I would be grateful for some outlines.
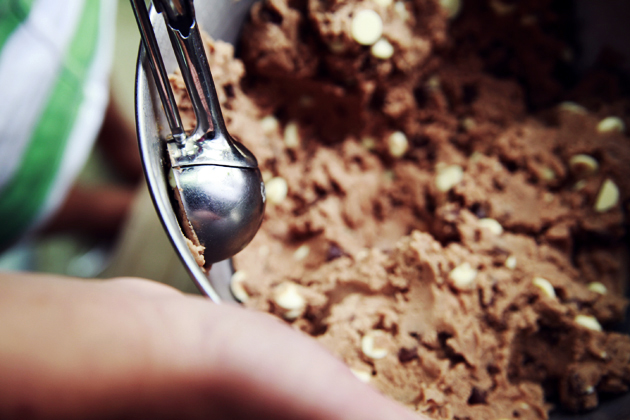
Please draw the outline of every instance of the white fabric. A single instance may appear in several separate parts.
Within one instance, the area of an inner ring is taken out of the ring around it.
[[[57,79],[65,53],[72,39],[81,14],[84,0],[35,0],[28,17],[7,39],[0,58],[0,186],[5,185],[21,163],[21,159]]]
[[[83,90],[84,98],[78,111],[75,123],[68,139],[63,158],[56,178],[49,191],[49,195],[31,230],[32,231],[45,222],[52,212],[59,207],[76,177],[86,161],[100,129],[109,99],[109,77],[113,55],[115,22],[117,2],[112,0],[102,0],[100,3],[99,30],[95,56],[89,67]]]

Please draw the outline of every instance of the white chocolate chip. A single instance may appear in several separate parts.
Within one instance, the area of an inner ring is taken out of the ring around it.
[[[546,203],[550,203],[554,201],[554,194],[550,192],[545,192],[543,195],[543,199]]]
[[[426,87],[431,90],[436,90],[440,88],[441,86],[441,81],[439,76],[437,75],[432,75],[426,82]]]
[[[405,4],[405,2],[401,1],[397,1],[394,5],[394,9],[396,13],[403,20],[408,20],[410,16]]]
[[[284,309],[291,310],[301,309],[304,308],[306,303],[304,297],[300,293],[296,285],[289,282],[285,282],[278,286],[274,290],[274,302],[280,307]]]
[[[284,142],[287,148],[297,148],[300,144],[300,137],[297,122],[291,121],[285,126],[284,133]]]
[[[368,371],[355,369],[351,368],[351,372],[361,381],[365,383],[369,383],[370,382],[372,377],[372,373]]]
[[[473,152],[469,158],[469,161],[473,163],[475,163],[481,160],[484,156],[484,154],[480,152],[476,151],[474,152]]]
[[[262,178],[265,183],[271,179],[273,178],[273,174],[271,171],[267,170],[262,170],[261,173]]]
[[[388,7],[393,4],[393,0],[374,0],[374,2],[382,7]]]
[[[169,185],[172,189],[176,189],[177,187],[177,186],[173,169],[170,169],[168,175],[168,181]]]
[[[464,172],[461,166],[457,165],[450,165],[440,169],[436,177],[436,186],[438,190],[444,192],[448,191],[462,181]]]
[[[383,27],[383,23],[381,17],[374,10],[368,9],[358,10],[354,16],[351,23],[351,34],[353,39],[361,45],[372,45],[381,38]]]
[[[499,0],[490,0],[490,5],[493,10],[497,15],[502,16],[507,15],[513,13],[516,9],[516,5],[512,4],[506,4]]]
[[[333,40],[328,46],[331,52],[335,54],[340,54],[344,52],[346,48],[345,44],[340,40]]]
[[[277,119],[273,116],[272,115],[268,115],[268,116],[263,117],[260,122],[263,133],[268,135],[278,131],[279,126],[279,123]]]
[[[452,18],[456,17],[459,13],[461,8],[461,1],[459,0],[439,0],[440,6],[446,11],[448,18],[452,19]]]
[[[584,115],[588,114],[588,112],[586,108],[574,102],[566,101],[561,103],[558,107],[560,110],[570,112],[575,114]]]
[[[619,190],[615,183],[611,179],[606,179],[603,183],[598,194],[594,208],[598,212],[605,212],[615,207],[619,200]]]
[[[515,256],[514,255],[510,255],[506,260],[504,264],[505,264],[505,267],[511,270],[513,270],[515,269],[517,264],[517,260]]]
[[[501,235],[503,232],[503,228],[501,224],[496,220],[492,218],[483,218],[479,220],[479,226],[486,229],[495,235]]]
[[[541,169],[541,176],[543,180],[550,181],[554,180],[556,177],[555,170],[554,172],[551,168],[545,167]]]
[[[573,187],[574,192],[575,191],[579,191],[585,188],[587,184],[587,181],[585,180],[578,180]]]
[[[360,261],[364,260],[369,256],[370,252],[368,248],[364,248],[357,252],[355,259],[356,261]]]
[[[391,156],[397,158],[401,157],[407,152],[409,145],[408,139],[404,133],[400,131],[396,131],[389,136],[387,140],[389,151]]]
[[[467,131],[471,131],[472,129],[476,128],[477,124],[473,117],[465,117],[462,121],[462,127]]]
[[[386,170],[383,174],[384,178],[388,181],[394,181],[396,177],[394,171],[390,170]]]
[[[270,248],[268,245],[264,245],[259,248],[258,253],[261,258],[265,259],[269,256],[270,252]]]
[[[365,136],[361,141],[361,144],[368,150],[373,150],[376,146],[376,140],[372,137]]]
[[[599,167],[598,163],[596,159],[589,155],[583,154],[578,154],[571,157],[569,161],[569,165],[572,171],[575,173],[583,175],[591,175],[597,172]]]
[[[296,310],[289,310],[283,313],[282,315],[285,319],[290,320],[294,320],[298,318],[302,313],[304,311],[300,310]]]
[[[449,278],[452,282],[455,287],[459,289],[465,289],[470,287],[474,281],[477,275],[478,271],[471,266],[468,262],[464,262],[458,266],[453,269],[449,274]]]
[[[549,281],[541,277],[536,277],[532,280],[532,284],[541,290],[546,297],[555,298],[556,296],[555,291],[553,287]]]
[[[587,285],[588,290],[598,293],[603,295],[607,293],[607,289],[605,285],[600,282],[592,282]]]
[[[372,330],[367,333],[362,337],[361,344],[361,348],[363,353],[368,357],[372,359],[380,359],[388,355],[388,350],[382,347],[378,347],[377,340],[385,336],[384,332],[380,330]]]
[[[240,271],[235,271],[231,277],[230,284],[230,289],[234,297],[240,302],[246,302],[249,298],[249,296],[243,285],[246,278],[246,273],[242,270],[238,270]]]
[[[621,132],[625,132],[625,123],[618,117],[613,116],[602,119],[597,126],[597,131],[600,133]]]
[[[267,200],[272,203],[278,204],[282,202],[286,197],[288,192],[288,185],[285,179],[281,177],[274,177],[265,183],[266,195]]]
[[[602,331],[602,328],[599,322],[595,317],[587,315],[577,315],[575,318],[575,322],[579,325],[585,328],[595,331]]]
[[[273,293],[273,299],[278,307],[284,310],[283,316],[287,319],[294,319],[300,316],[306,306],[306,301],[295,284],[290,282],[284,282],[274,288]]]
[[[371,50],[371,54],[375,57],[383,60],[388,59],[392,56],[394,52],[394,48],[390,42],[384,38],[380,38],[376,43],[372,45]]]
[[[297,248],[293,254],[293,259],[296,261],[301,261],[305,259],[309,254],[310,252],[310,248],[308,245],[304,244]]]

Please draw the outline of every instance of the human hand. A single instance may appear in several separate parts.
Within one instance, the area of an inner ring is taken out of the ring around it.
[[[360,420],[416,420],[420,418],[356,379],[345,365],[332,356],[316,342],[268,315],[229,305],[216,305],[203,298],[184,295],[164,285],[137,279],[98,281],[73,280],[47,275],[0,273],[0,418],[105,418],[249,419]]]

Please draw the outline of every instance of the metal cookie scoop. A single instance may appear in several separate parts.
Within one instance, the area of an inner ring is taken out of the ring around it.
[[[141,111],[137,102],[138,131],[146,176],[157,210],[174,245],[202,292],[212,297],[213,290],[200,276],[199,267],[194,267],[190,252],[195,258],[198,266],[206,266],[229,258],[244,248],[254,236],[262,221],[265,199],[264,185],[255,157],[242,145],[231,138],[225,126],[196,19],[192,0],[154,0],[155,9],[164,16],[167,31],[196,115],[197,125],[193,132],[187,135],[183,128],[149,17],[143,0],[131,0],[141,34],[146,54],[171,133],[166,142],[166,154],[171,170],[168,175],[155,170],[156,154],[165,152],[157,148],[147,148],[146,134],[152,131],[143,126]],[[176,208],[165,205],[163,181],[166,177],[175,194]],[[173,213],[177,214],[181,230],[178,232],[173,228]],[[195,253],[202,245],[204,262]],[[182,241],[181,229],[189,241]]]

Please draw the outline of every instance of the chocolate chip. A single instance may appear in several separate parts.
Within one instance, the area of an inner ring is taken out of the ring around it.
[[[487,217],[487,213],[484,208],[483,208],[481,203],[475,203],[470,207],[471,212],[481,219]]]
[[[416,87],[413,91],[413,95],[417,105],[418,105],[418,108],[422,109],[427,107],[428,103],[429,100],[428,95],[424,86],[418,86],[420,87]]]
[[[462,99],[465,104],[469,105],[473,103],[477,98],[479,94],[477,86],[471,84],[463,85]]]
[[[487,400],[487,391],[479,389],[480,388],[474,387],[473,387],[470,395],[468,401],[467,401],[469,405],[485,404],[487,403],[486,398]]]
[[[262,8],[260,11],[260,16],[264,21],[273,23],[277,25],[281,25],[283,21],[283,16],[277,11],[270,8]]]
[[[400,362],[402,363],[406,363],[418,358],[417,350],[416,348],[410,349],[402,348],[399,350],[398,357]]]
[[[341,256],[345,255],[344,251],[337,245],[333,243],[332,242],[329,246],[327,253],[326,261],[331,261],[341,257]]]
[[[228,98],[233,98],[235,97],[235,93],[234,88],[232,84],[227,84],[223,86],[225,93]]]
[[[489,374],[494,376],[501,372],[498,366],[491,364],[489,365],[488,365],[486,369]]]

